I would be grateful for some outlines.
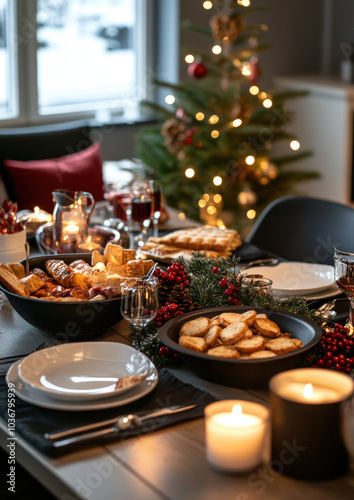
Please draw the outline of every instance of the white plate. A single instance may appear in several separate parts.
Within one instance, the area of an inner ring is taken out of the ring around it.
[[[51,347],[31,354],[20,363],[18,371],[23,385],[43,394],[48,397],[64,401],[88,401],[121,395],[124,392],[132,390],[135,386],[122,389],[114,389],[119,378],[135,375],[149,376],[155,367],[147,356],[127,345],[111,342],[79,342]]]
[[[19,377],[18,370],[21,360],[13,364],[8,371],[6,377],[7,382],[15,385],[15,394],[21,399],[36,406],[50,409],[68,411],[81,411],[100,410],[122,406],[138,400],[152,391],[156,386],[158,382],[158,373],[155,367],[148,378],[141,383],[126,394],[114,396],[108,398],[97,400],[90,402],[85,401],[79,402],[66,402],[53,399],[38,391],[29,386],[24,385]]]
[[[335,284],[330,287],[322,292],[318,292],[313,294],[305,295],[302,297],[307,301],[311,301],[325,299],[334,297],[340,295],[342,292],[338,289],[336,285]],[[274,292],[274,297],[278,299],[285,300],[290,297],[289,296],[283,295],[278,295]]]
[[[254,274],[260,274],[273,281],[272,290],[276,295],[307,295],[316,293],[327,289],[334,284],[334,267],[329,265],[318,264],[302,262],[282,262],[275,266],[258,266],[244,270],[243,275]]]

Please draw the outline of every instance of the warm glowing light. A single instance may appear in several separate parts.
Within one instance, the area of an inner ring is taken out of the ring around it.
[[[37,214],[40,212],[40,208],[37,206],[35,206],[34,209],[34,213]]]
[[[204,9],[209,10],[213,7],[213,5],[211,1],[204,1],[203,5]]]
[[[251,68],[249,64],[247,63],[242,66],[241,73],[245,76],[250,76],[251,74]]]
[[[269,166],[269,162],[267,160],[263,160],[260,162],[260,166],[262,170],[266,170]]]
[[[295,140],[291,141],[290,145],[291,149],[295,151],[299,149],[300,148],[300,144],[299,141]]]
[[[219,117],[216,115],[212,115],[209,119],[209,123],[211,124],[215,124],[219,121]]]
[[[217,226],[221,229],[225,229],[226,227],[224,223],[221,219],[218,219],[217,222]]]
[[[215,45],[214,47],[213,45],[212,52],[217,55],[221,53],[222,51],[222,47],[219,45]]]
[[[204,199],[200,199],[202,200],[199,200],[198,205],[200,208],[204,208],[206,205],[206,201]]]
[[[233,419],[237,419],[238,421],[242,416],[242,409],[241,405],[237,404],[233,406],[231,413]]]
[[[204,113],[201,112],[197,112],[195,116],[198,121],[202,121],[205,117]]]
[[[208,206],[206,211],[208,211],[206,212],[210,215],[214,215],[217,211],[217,209],[213,206]]]
[[[250,6],[250,0],[237,0],[237,2],[238,4],[243,6],[246,7]]]
[[[256,211],[253,209],[249,209],[251,210],[248,210],[246,214],[247,218],[251,220],[255,218],[256,214]]]
[[[182,212],[181,211],[178,215],[178,218],[182,221],[184,221],[186,218],[185,214]]]
[[[165,101],[166,103],[171,105],[172,104],[175,102],[175,97],[172,95],[168,95],[165,97]]]
[[[232,122],[234,127],[238,127],[242,124],[242,120],[238,118],[239,119],[236,119]]]
[[[222,178],[219,176],[215,176],[213,179],[213,184],[217,186],[221,185],[222,183]]]
[[[222,196],[219,194],[215,194],[213,198],[215,203],[217,203],[217,204],[221,202],[222,200]]]
[[[259,182],[261,183],[259,184],[266,185],[269,183],[269,179],[265,177],[262,177]]]
[[[271,100],[271,99],[268,98],[263,101],[263,105],[265,108],[269,108],[272,107],[272,103],[273,104]]]
[[[189,64],[193,62],[194,62],[194,56],[191,54],[189,54],[185,56],[185,62]]]
[[[257,95],[259,93],[259,89],[258,86],[254,85],[250,87],[249,92],[253,95]]]
[[[259,94],[259,98],[261,99],[265,99],[267,98],[267,94],[266,92],[262,92]]]
[[[313,392],[313,388],[312,384],[309,383],[305,385],[303,390],[303,394],[306,399],[311,399],[312,397]]]
[[[268,26],[264,24],[263,23],[260,27],[262,31],[268,31]]]
[[[253,165],[255,162],[255,157],[251,155],[250,155],[246,157],[245,161],[247,165]]]
[[[211,137],[214,138],[218,138],[220,134],[218,130],[213,130],[211,133]]]
[[[191,178],[194,177],[195,173],[195,170],[194,169],[190,167],[185,170],[185,175],[187,178]]]
[[[210,197],[209,194],[205,193],[203,196],[203,199],[207,201],[209,201]]]

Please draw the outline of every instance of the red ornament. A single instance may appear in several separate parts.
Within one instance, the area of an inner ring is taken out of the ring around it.
[[[257,85],[259,76],[259,66],[258,61],[259,60],[255,59],[251,61],[250,66],[250,72],[251,70],[250,79],[252,85]]]
[[[207,72],[207,70],[206,66],[202,63],[198,61],[196,61],[191,64],[190,64],[188,68],[188,72],[189,76],[194,77],[192,78],[200,79],[206,76]]]
[[[219,268],[220,267],[217,266],[213,267],[212,271],[214,274],[218,274],[219,270]]]

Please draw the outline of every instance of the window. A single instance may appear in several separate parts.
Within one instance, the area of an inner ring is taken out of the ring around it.
[[[119,114],[128,109],[135,109],[140,101],[147,97],[146,68],[150,44],[147,34],[147,27],[149,0],[0,0],[0,74],[6,76],[0,80],[0,121],[11,119],[15,123],[26,123],[48,120],[53,121],[70,117],[94,116],[98,113],[109,115]],[[16,40],[15,47],[11,47],[11,41]]]

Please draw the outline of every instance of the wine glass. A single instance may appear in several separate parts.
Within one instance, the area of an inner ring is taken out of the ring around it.
[[[111,218],[116,218],[125,221],[129,221],[131,214],[130,203],[131,205],[131,191],[130,186],[119,182],[113,182],[111,183],[105,183],[103,187],[104,187],[104,198],[109,201],[109,210]]]
[[[141,246],[146,242],[147,238],[147,229],[149,228],[151,221],[152,197],[149,188],[149,183],[145,181],[135,181],[132,186],[131,197],[131,214],[132,220],[139,223],[141,231],[140,235],[135,239],[138,241],[138,245]]]
[[[161,214],[162,203],[161,190],[160,184],[155,180],[149,180],[149,190],[152,197],[152,203],[151,216],[153,223],[153,236],[156,237],[158,236],[158,225]]]
[[[349,302],[349,318],[345,326],[349,331],[350,336],[354,334],[354,253],[350,253],[338,250],[339,249],[334,248],[334,269],[336,285],[339,289],[347,295]]]
[[[145,326],[156,317],[158,309],[158,280],[153,277],[146,279],[131,279],[122,284],[121,289],[122,293],[121,304],[121,312],[124,318],[132,325],[136,328],[136,335],[135,339],[139,350],[141,347],[141,332],[143,327]]]

